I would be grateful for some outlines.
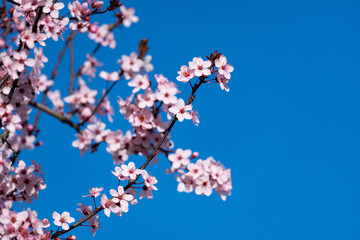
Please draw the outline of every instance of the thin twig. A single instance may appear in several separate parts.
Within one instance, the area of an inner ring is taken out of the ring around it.
[[[7,103],[9,104],[12,98],[13,94],[15,90],[18,85],[18,79],[15,79],[10,91],[8,98],[8,102]]]
[[[7,144],[9,148],[13,153],[13,158],[11,162],[11,166],[13,166],[16,160],[17,163],[18,162],[19,162],[18,156],[18,152],[14,151],[14,150],[10,144],[6,139],[5,141]]]
[[[75,77],[74,70],[74,63],[73,42],[75,41],[71,41],[69,44],[69,50],[70,66],[70,70],[69,68],[71,79],[69,85],[69,95],[72,95],[73,91],[73,83],[76,76]],[[72,31],[75,32],[77,31]]]
[[[43,6],[39,7],[39,8],[37,12],[36,18],[34,22],[34,24],[32,30],[33,33],[37,33],[37,26],[43,12]]]
[[[70,41],[72,41],[74,37],[76,32],[74,30],[67,38],[63,47],[63,48],[59,54],[58,59],[54,68],[51,75],[50,79],[53,80],[54,80],[58,73],[58,69],[61,62],[64,54],[68,45],[69,45]]]

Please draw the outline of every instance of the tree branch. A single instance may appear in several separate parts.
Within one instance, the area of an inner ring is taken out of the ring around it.
[[[51,109],[43,105],[33,101],[30,101],[29,104],[30,105],[40,110],[41,111],[45,112],[50,115],[56,118],[62,122],[68,125],[73,128],[79,133],[80,133],[81,135],[82,131],[79,126],[66,117]]]

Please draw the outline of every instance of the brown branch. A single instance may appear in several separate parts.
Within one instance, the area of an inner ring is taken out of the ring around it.
[[[10,79],[10,75],[8,74],[6,74],[2,79],[0,82],[0,88]]]
[[[37,14],[34,23],[32,30],[33,33],[37,33],[37,26],[43,12],[43,6],[39,7],[39,8],[36,14]]]
[[[15,79],[11,88],[8,98],[8,100],[7,104],[9,104],[12,98],[13,94],[15,90],[18,85],[18,79]]]
[[[5,141],[7,144],[9,148],[13,153],[13,158],[11,162],[11,166],[13,166],[15,162],[19,162],[18,156],[19,150],[18,152],[14,151],[14,150],[11,145],[6,139]]]
[[[76,77],[74,73],[74,61],[73,42],[75,41],[71,41],[69,45],[69,50],[70,66],[70,70],[69,68],[71,78],[69,84],[69,95],[72,95],[73,91],[73,86],[74,80]],[[72,31],[75,32],[77,31]]]
[[[49,108],[42,104],[32,101],[30,101],[29,104],[30,105],[56,118],[62,122],[68,125],[73,128],[79,133],[81,134],[82,132],[79,126],[66,117],[59,113]]]
[[[50,79],[53,80],[54,80],[58,73],[58,69],[61,62],[64,54],[66,50],[66,49],[69,44],[73,39],[75,35],[76,31],[72,31],[70,35],[67,38],[63,47],[63,48],[59,54],[58,59],[54,68],[51,75]]]
[[[11,29],[11,23],[12,23],[9,19],[8,22],[6,24],[5,29],[3,34],[2,39],[5,41]]]
[[[69,95],[72,95],[73,93],[74,88],[73,87],[74,81],[76,77],[75,73],[74,72],[74,50],[73,45],[74,41],[71,41],[69,45],[69,58],[70,65],[69,70],[70,74],[69,89]],[[71,112],[74,112],[75,106],[72,102],[70,105]],[[69,117],[70,118],[72,117],[72,113]]]

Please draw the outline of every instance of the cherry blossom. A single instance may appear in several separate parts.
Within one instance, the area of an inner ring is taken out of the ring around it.
[[[115,214],[119,212],[121,210],[119,206],[116,205],[117,201],[112,198],[113,199],[108,199],[106,195],[104,193],[101,198],[101,204],[104,208],[104,214],[108,217],[109,217],[111,212],[115,213]]]
[[[187,82],[195,76],[194,71],[194,70],[187,67],[188,66],[183,65],[183,67],[182,65],[180,71],[178,71],[179,76],[176,78],[177,80],[185,83]]]
[[[52,215],[52,216],[54,219],[54,224],[61,227],[65,230],[67,230],[69,229],[69,225],[68,224],[72,223],[76,220],[74,218],[70,217],[70,216],[69,212],[64,212],[60,215],[59,213],[55,211]]]
[[[124,55],[121,56],[121,59],[118,60],[118,62],[121,66],[121,67],[125,72],[125,77],[126,79],[130,79],[133,74],[139,72],[140,70],[144,65],[144,64],[143,60],[139,59],[136,52],[132,52],[130,56]]]
[[[191,110],[190,114],[191,114],[193,121],[193,123],[197,126],[198,126],[200,122],[198,113],[195,109],[195,111]]]
[[[180,122],[181,122],[185,119],[192,119],[192,115],[187,111],[191,111],[192,109],[192,105],[185,105],[185,104],[184,100],[180,98],[177,102],[176,106],[169,108],[169,112],[170,112],[175,115]]]
[[[45,13],[50,13],[51,17],[56,18],[60,17],[59,16],[59,10],[63,9],[64,8],[64,4],[60,2],[53,4],[44,6],[43,11]]]
[[[137,99],[136,97],[137,102],[137,106],[142,109],[146,107],[152,107],[154,105],[156,98],[155,100],[155,95],[150,88],[148,88],[145,90],[145,94],[141,94],[137,95]]]
[[[172,167],[173,169],[177,169],[181,167],[184,167],[190,163],[190,159],[189,158],[191,155],[191,151],[190,149],[186,150],[183,150],[179,148],[179,149],[176,150],[175,154],[170,154],[168,157],[169,161],[173,162],[172,163]]]
[[[93,237],[94,237],[96,233],[96,229],[97,230],[100,228],[98,218],[99,216],[97,215],[95,216],[94,216],[88,220],[88,221],[91,226],[91,233],[93,233]]]
[[[47,80],[47,76],[43,74],[39,77],[39,80],[36,85],[37,89],[42,92],[43,92],[47,89],[54,84],[53,80]]]
[[[82,197],[87,197],[89,196],[94,197],[98,197],[103,189],[103,187],[97,188],[99,187],[96,187],[89,189],[90,195],[86,195]]]
[[[117,190],[117,191],[113,189],[110,190],[110,194],[114,197],[113,200],[115,202],[120,206],[121,212],[128,212],[128,206],[130,205],[127,203],[133,200],[133,195],[125,193],[123,187],[121,186],[119,186]]]
[[[135,180],[137,176],[138,175],[142,173],[142,170],[138,169],[136,169],[135,164],[132,162],[131,162],[127,165],[123,164],[121,167],[122,169],[122,174],[124,177],[128,177],[131,180]]]
[[[203,76],[207,76],[211,74],[211,72],[208,68],[211,66],[211,62],[209,61],[203,61],[202,58],[198,57],[194,57],[192,62],[189,62],[189,68],[192,70],[194,70],[194,75],[199,77],[200,76],[205,75]]]
[[[141,90],[139,89],[147,89],[149,87],[150,83],[147,75],[142,75],[138,74],[132,79],[134,80],[129,81],[128,84],[130,87],[134,87],[133,92],[134,93],[135,93]]]
[[[114,72],[110,73],[103,71],[101,71],[99,75],[99,76],[107,81],[116,81],[120,79],[119,74],[118,72]]]
[[[81,207],[75,210],[83,214],[84,215],[88,215],[92,212],[92,208],[91,206],[87,206],[81,203],[78,204],[79,207]]]
[[[155,177],[148,174],[146,170],[143,170],[142,177],[144,179],[144,183],[143,188],[139,195],[140,200],[141,199],[147,197],[145,198],[152,199],[153,197],[152,190],[159,190],[155,187],[154,183],[155,184],[158,182],[156,178]]]
[[[135,9],[133,8],[127,8],[121,5],[120,10],[124,18],[123,21],[124,26],[126,27],[130,27],[131,23],[137,23],[139,19],[138,18],[138,17],[134,15],[135,11]]]
[[[229,73],[233,72],[234,68],[229,64],[227,62],[226,56],[222,55],[219,57],[220,58],[215,60],[215,66],[219,68],[218,71],[219,74],[225,76],[226,79],[230,79],[231,78],[231,74]]]
[[[229,86],[228,88],[227,84],[229,80],[229,78],[228,80],[225,76],[218,73],[216,73],[216,77],[217,81],[219,84],[221,89],[226,91],[229,92]]]

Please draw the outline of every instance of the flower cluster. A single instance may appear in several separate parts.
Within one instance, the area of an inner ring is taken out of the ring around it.
[[[226,169],[220,162],[216,162],[211,156],[205,160],[198,159],[195,163],[190,163],[190,158],[196,158],[198,154],[192,155],[191,150],[187,150],[177,149],[175,153],[168,155],[168,158],[171,163],[171,168],[167,169],[168,174],[177,172],[176,179],[179,183],[177,188],[179,192],[186,192],[188,193],[194,191],[198,195],[204,195],[209,196],[215,190],[225,202],[227,195],[231,195],[232,183],[230,169]]]
[[[42,229],[48,226],[44,224],[47,220],[45,219],[42,221],[38,219],[37,212],[33,211],[29,208],[26,210],[19,212],[13,211],[9,208],[5,208],[2,209],[0,217],[0,236],[3,236],[2,239],[39,239],[47,232]]]
[[[193,77],[202,77],[203,79],[207,78],[214,73],[216,82],[218,82],[222,90],[229,91],[227,84],[231,76],[231,72],[235,69],[228,63],[226,57],[216,52],[212,60],[210,57],[208,61],[204,61],[202,58],[198,57],[193,58],[193,61],[189,62],[189,67],[184,65],[180,67],[180,71],[178,71],[179,76],[176,79],[181,82],[185,83],[190,81]],[[217,68],[219,69],[214,69],[214,64]]]

